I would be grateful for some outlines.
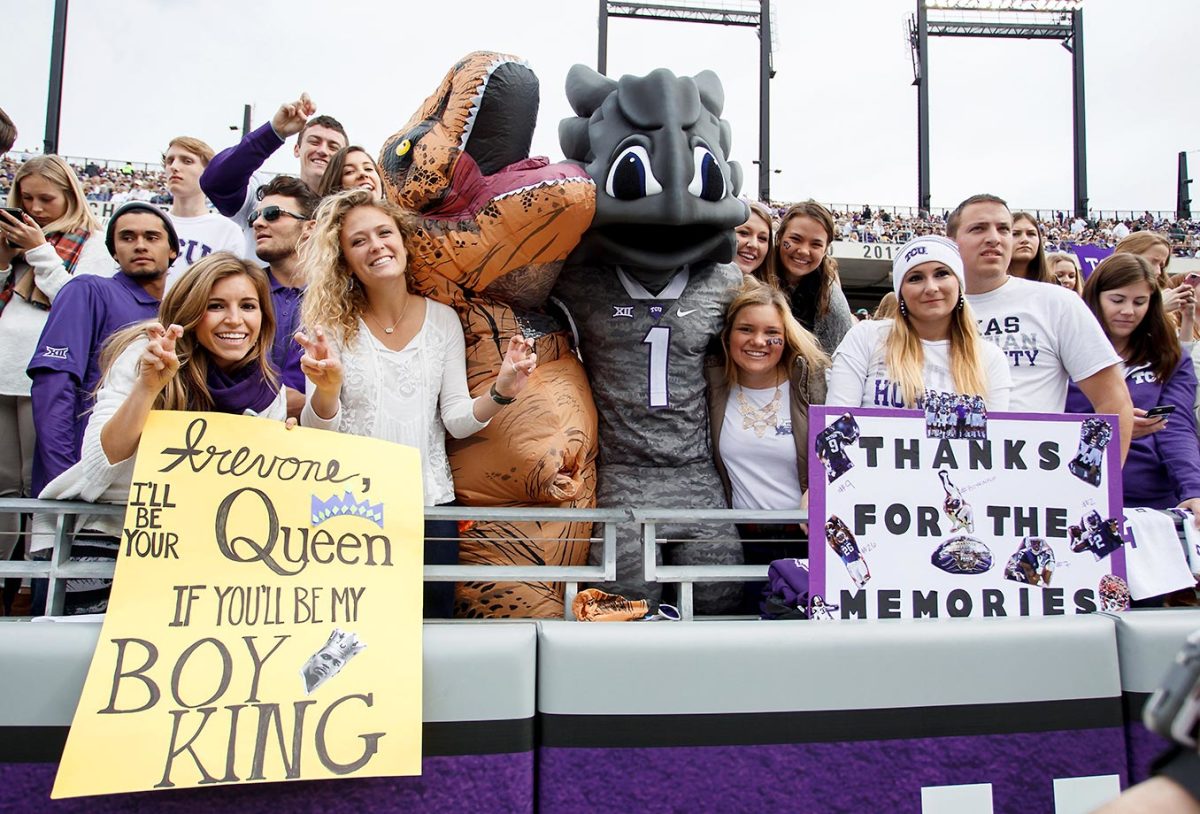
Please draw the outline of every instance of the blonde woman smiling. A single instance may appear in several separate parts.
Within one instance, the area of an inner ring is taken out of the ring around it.
[[[919,408],[928,390],[982,397],[988,410],[1007,410],[1012,386],[1008,365],[999,348],[978,338],[975,318],[965,299],[963,264],[955,243],[945,237],[930,235],[913,239],[900,248],[893,263],[893,287],[898,299],[898,314],[894,319],[865,321],[852,328],[834,354],[826,404],[842,406]]]

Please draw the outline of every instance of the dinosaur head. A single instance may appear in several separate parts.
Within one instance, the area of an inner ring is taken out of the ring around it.
[[[736,197],[741,185],[740,165],[728,160],[732,136],[729,123],[720,118],[725,98],[719,78],[709,70],[692,77],[679,77],[662,68],[643,77],[625,76],[616,82],[578,64],[567,75],[567,97],[577,116],[563,120],[558,131],[564,156],[583,165],[596,184],[596,213],[581,248],[597,258],[647,269],[672,270],[689,263],[732,260],[736,244],[733,230],[748,217],[746,205]]]

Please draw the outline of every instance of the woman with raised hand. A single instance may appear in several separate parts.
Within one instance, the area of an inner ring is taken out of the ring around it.
[[[1163,292],[1157,282],[1159,273],[1150,260],[1137,254],[1119,253],[1102,260],[1086,283],[1083,297],[1124,362],[1125,380],[1133,402],[1135,415],[1130,450],[1123,469],[1124,502],[1126,506],[1165,509],[1178,506],[1192,510],[1200,527],[1200,453],[1193,410],[1198,382],[1190,359],[1184,354],[1171,323],[1162,307]],[[1068,391],[1067,412],[1093,413],[1089,402],[1073,383]],[[1173,410],[1165,415],[1148,416],[1148,411],[1158,406]]]
[[[727,310],[721,344],[722,356],[707,366],[710,428],[715,461],[730,506],[737,509],[785,510],[807,507],[808,406],[825,401],[825,373],[830,361],[813,336],[796,321],[782,292],[749,276]],[[766,564],[780,557],[808,557],[807,530],[801,527],[740,525],[746,564]],[[750,583],[742,611],[757,613],[759,585]],[[795,541],[784,545],[753,541],[782,538]]]
[[[751,276],[768,283],[772,272],[768,269],[774,264],[774,234],[771,213],[767,206],[757,201],[748,202],[749,214],[747,221],[735,229],[737,247],[734,261],[744,275]]]
[[[1047,264],[1044,248],[1044,242],[1040,226],[1036,218],[1028,212],[1014,212],[1012,216],[1013,220],[1012,234],[1013,238],[1013,250],[1008,271],[1008,275],[1039,282],[1057,283]]]
[[[1131,234],[1118,242],[1114,251],[1115,254],[1129,253],[1141,256],[1148,260],[1156,270],[1154,281],[1162,290],[1162,302],[1165,311],[1169,314],[1192,309],[1196,301],[1194,286],[1181,284],[1172,286],[1167,270],[1172,256],[1171,245],[1168,239],[1152,231],[1142,230]]]
[[[346,190],[325,200],[318,209],[314,231],[300,252],[308,283],[302,320],[308,331],[295,337],[305,349],[301,364],[309,383],[301,425],[373,437],[417,447],[421,452],[425,505],[453,504],[455,492],[445,445],[445,432],[462,439],[481,430],[504,406],[515,400],[536,368],[536,356],[522,336],[511,336],[498,378],[487,395],[471,398],[466,382],[464,337],[459,319],[451,308],[408,291],[405,240],[415,228],[404,211],[364,190]],[[457,564],[457,523],[426,520],[426,564]],[[453,604],[453,583],[430,583],[425,586],[425,616],[450,617]]]
[[[826,403],[839,406],[920,408],[928,392],[982,397],[987,410],[1004,410],[1008,407],[1012,384],[1008,364],[998,348],[978,337],[975,319],[966,298],[962,261],[955,243],[943,236],[927,235],[911,240],[899,249],[893,262],[892,280],[899,307],[896,318],[863,322],[852,328],[834,354]]]
[[[106,344],[101,360],[104,373],[83,439],[81,460],[45,487],[41,499],[79,499],[92,502],[123,503],[128,499],[134,460],[150,410],[192,410],[254,415],[281,420],[286,419],[286,396],[270,364],[269,354],[275,332],[268,278],[260,267],[224,251],[204,258],[183,272],[162,300],[158,321],[131,326],[115,333]],[[72,558],[115,558],[122,520],[119,516],[81,517],[71,548]],[[67,613],[103,612],[107,604],[108,581],[84,580],[67,588]],[[49,559],[53,521],[36,515],[33,541],[34,559]],[[44,587],[35,586],[35,609],[44,602]]]
[[[815,334],[823,350],[829,354],[837,347],[854,323],[848,303],[841,289],[836,260],[830,254],[835,234],[834,218],[820,203],[810,200],[792,206],[784,213],[777,231],[773,270],[768,266],[769,282],[781,288],[788,297],[793,315],[804,328]]]

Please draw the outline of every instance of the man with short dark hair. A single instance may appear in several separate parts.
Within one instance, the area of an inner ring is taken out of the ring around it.
[[[288,137],[299,134],[293,153],[300,161],[299,178],[315,193],[328,162],[337,151],[349,144],[344,127],[330,116],[313,116],[317,108],[305,92],[297,101],[281,105],[270,121],[244,137],[240,143],[217,154],[209,163],[200,179],[200,186],[222,215],[230,218],[244,230],[250,257],[255,250],[255,238],[247,217],[257,202],[255,192],[263,182],[254,176],[267,158],[283,145]]]
[[[1068,383],[1073,380],[1098,412],[1119,415],[1122,463],[1128,451],[1133,425],[1133,407],[1121,370],[1121,361],[1096,319],[1078,296],[1060,286],[1010,277],[1007,272],[1013,250],[1012,217],[1006,202],[994,195],[974,195],[961,203],[947,219],[947,234],[957,242],[964,266],[967,300],[975,314],[982,338],[997,345],[1009,360],[1013,383],[1010,405],[1011,411],[1061,413],[1065,407]]]
[[[249,213],[248,222],[253,230],[257,257],[266,264],[276,322],[276,334],[271,353],[271,359],[287,389],[289,416],[298,417],[304,402],[305,378],[300,369],[302,350],[292,337],[300,327],[300,306],[306,284],[298,259],[298,245],[311,226],[311,219],[320,199],[305,182],[292,176],[278,176],[257,190],[257,206]]]
[[[12,149],[17,137],[17,129],[9,116],[0,107],[0,154],[6,153]]]
[[[158,207],[144,202],[129,202],[114,213],[107,226],[106,245],[120,268],[114,276],[75,275],[58,293],[27,371],[33,381],[31,393],[34,418],[37,429],[31,491],[37,495],[50,481],[79,461],[83,433],[101,375],[100,354],[105,341],[120,328],[157,317],[168,268],[179,252],[178,238],[168,217]]]

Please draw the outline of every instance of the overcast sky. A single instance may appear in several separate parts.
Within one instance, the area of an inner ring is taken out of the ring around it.
[[[558,161],[557,122],[570,113],[562,86],[568,69],[575,62],[596,65],[598,0],[468,0],[316,3],[289,0],[71,0],[59,152],[67,155],[154,162],[173,135],[198,135],[219,150],[236,140],[244,103],[254,104],[256,126],[280,104],[307,89],[320,109],[342,120],[353,140],[375,151],[435,87],[454,60],[473,49],[501,50],[528,59],[541,80],[542,102],[533,150]],[[776,0],[778,40],[771,91],[773,199],[814,198],[829,203],[916,205],[916,97],[904,27],[915,0]],[[933,39],[930,47],[933,206],[952,206],[968,194],[990,190],[1022,208],[1072,208],[1071,57],[1056,41]],[[1200,149],[1200,109],[1195,96],[1195,49],[1200,27],[1200,4],[1193,0],[1088,0],[1084,3],[1089,192],[1093,209],[1174,209],[1177,152]],[[742,162],[749,194],[755,193],[758,132],[757,33],[751,28],[613,19],[610,23],[608,68],[612,77],[666,67],[681,75],[711,68],[723,79],[734,138],[733,157]],[[9,69],[0,102],[22,131],[17,147],[40,148],[44,133],[53,0],[0,0]],[[296,171],[290,150],[282,150],[266,165],[274,171]],[[1199,151],[1191,157],[1194,175],[1200,174]]]

